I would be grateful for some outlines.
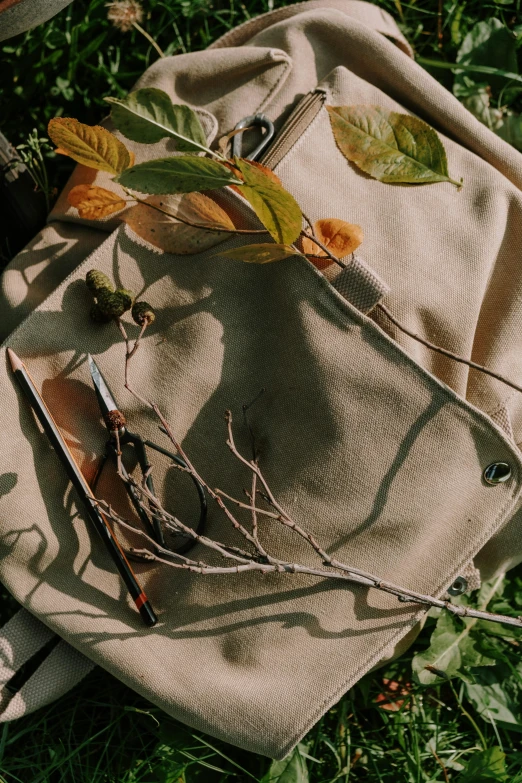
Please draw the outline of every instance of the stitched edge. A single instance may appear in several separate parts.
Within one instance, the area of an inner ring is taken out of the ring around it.
[[[252,25],[252,32],[247,41],[267,28],[264,21],[273,16],[273,24],[289,19],[299,14],[288,13],[288,8],[297,9],[307,6],[309,10],[340,10],[324,5],[311,7],[309,0],[300,2],[264,13],[245,21],[223,35],[206,48],[211,49],[231,48],[231,46],[246,45],[245,42],[238,44],[234,42],[238,32],[242,32],[248,25]],[[346,16],[354,23],[361,24],[390,41],[394,46],[405,53],[410,59],[414,59],[413,52],[407,39],[403,36],[394,19],[388,12],[381,8],[381,12],[393,26],[395,25],[398,34],[380,32],[376,27],[361,21],[347,13]],[[226,43],[229,38],[232,43]],[[264,23],[259,26],[260,21]]]
[[[289,75],[293,67],[293,61],[284,50],[271,49],[270,52],[271,57],[274,64],[285,63],[284,69],[280,76],[254,112],[256,114],[262,111],[270,101],[272,97],[278,93]],[[274,52],[284,53],[285,57],[278,59],[274,57]]]

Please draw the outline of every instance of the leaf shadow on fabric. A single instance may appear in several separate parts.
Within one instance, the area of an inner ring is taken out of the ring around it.
[[[153,338],[146,353],[151,376],[161,377],[165,364],[174,363],[180,345],[195,345],[199,356],[208,358],[201,380],[208,374],[208,388],[201,389],[197,374],[172,372],[160,396],[176,432],[183,423],[183,445],[209,483],[239,496],[251,480],[247,470],[228,453],[223,411],[231,407],[237,421],[236,441],[242,453],[251,454],[252,443],[248,428],[242,425],[242,405],[259,397],[249,411],[249,420],[266,474],[276,496],[323,536],[325,545],[339,537],[344,519],[322,520],[316,500],[318,477],[340,450],[337,413],[324,380],[324,346],[316,343],[316,326],[333,315],[311,300],[297,260],[255,268],[223,260],[157,255],[149,265],[141,267],[144,298],[153,287],[164,296],[149,337],[164,334],[168,339],[163,353]],[[349,585],[341,590],[311,577],[253,575],[221,578],[218,592],[211,585],[214,577],[205,577],[137,564],[136,569],[161,620],[154,632],[176,638],[219,636],[258,625],[276,629],[302,627],[311,637],[345,639],[360,633],[346,625],[324,623],[320,610],[322,598],[335,588],[358,619],[377,621],[380,629],[397,630],[408,625],[415,611],[400,604],[391,611],[373,604],[367,590]],[[90,384],[67,376],[84,361],[88,351],[102,354],[122,339],[112,323],[95,330],[82,328],[90,300],[82,280],[74,281],[66,288],[60,311],[34,313],[30,329],[46,336],[34,353],[40,357],[66,351],[74,353],[58,378],[44,382],[44,390],[50,401],[73,400],[81,415],[73,407],[58,414],[62,428],[81,445],[90,471],[106,439]],[[41,465],[42,440],[21,400],[21,426],[34,451],[35,468],[53,532],[60,545],[60,554],[40,572],[41,555],[30,564],[37,578],[63,590],[64,578],[70,592],[99,610],[101,617],[119,618],[126,629],[107,633],[105,623],[93,621],[90,642],[146,634],[121,585],[117,599],[73,570],[79,550],[67,479],[57,468],[49,482],[49,464]],[[268,546],[284,558],[317,564],[317,558],[304,541],[277,525],[266,525],[262,532]],[[241,544],[231,526],[212,508],[206,532],[227,543]],[[165,508],[179,512],[178,477],[172,469],[165,474],[163,489]],[[124,257],[136,252],[136,243],[121,232],[113,254],[113,274],[121,270]],[[114,567],[96,538],[91,536],[91,558],[97,569],[114,573]],[[139,419],[158,435],[157,425],[147,411]],[[121,368],[107,367],[110,378],[123,380],[123,353]],[[177,605],[165,605],[165,597],[174,592]],[[59,621],[60,607],[47,619]],[[110,382],[118,398],[121,390]],[[199,546],[192,556],[203,556]]]
[[[13,472],[7,472],[0,475],[0,499],[4,496],[8,494],[14,489],[17,484],[18,480],[18,475]]]

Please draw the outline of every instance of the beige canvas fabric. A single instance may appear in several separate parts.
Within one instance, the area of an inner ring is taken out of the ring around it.
[[[62,197],[45,232],[13,262],[3,279],[2,321],[7,343],[24,359],[87,476],[92,476],[105,439],[86,365],[86,353],[94,354],[135,431],[155,440],[161,437],[155,420],[123,390],[123,345],[113,324],[97,328],[88,321],[89,296],[82,279],[95,266],[152,303],[159,314],[132,366],[132,381],[141,393],[157,400],[195,464],[212,485],[238,496],[251,479],[225,448],[224,409],[235,413],[238,445],[248,451],[250,439],[241,424],[241,407],[266,389],[249,413],[261,450],[261,463],[280,503],[336,557],[418,591],[440,596],[474,559],[486,577],[522,559],[520,524],[522,409],[520,396],[493,380],[431,352],[377,320],[366,297],[347,298],[307,262],[299,258],[260,267],[213,257],[213,250],[190,257],[160,253],[115,220],[93,225],[79,221]],[[296,575],[199,576],[144,564],[136,567],[161,621],[152,631],[141,624],[107,555],[76,508],[76,498],[1,357],[0,425],[3,436],[0,473],[17,474],[0,500],[0,578],[21,603],[73,647],[183,722],[251,750],[280,758],[353,683],[406,638],[422,614],[384,593]],[[522,377],[520,235],[520,156],[482,126],[399,47],[380,33],[392,33],[389,17],[382,32],[364,2],[314,2],[249,23],[205,52],[165,59],[150,68],[138,84],[162,87],[174,98],[215,115],[220,136],[244,116],[263,110],[279,125],[302,95],[320,85],[330,104],[372,103],[418,114],[442,132],[452,175],[465,178],[461,192],[448,184],[414,187],[383,185],[355,170],[336,149],[324,107],[275,170],[311,218],[339,217],[364,226],[358,286],[369,279],[373,293],[383,280],[387,307],[418,334],[520,381]],[[268,550],[297,562],[316,562],[306,543],[274,523],[262,523],[262,539]],[[180,475],[158,458],[153,472],[167,507],[189,520],[195,509],[179,490]],[[486,465],[507,461],[513,470],[509,482],[489,487],[482,478]],[[212,508],[207,532],[221,540],[240,543],[222,516]],[[98,491],[129,513],[114,474],[108,472]],[[229,196],[245,225],[256,224],[237,196]],[[78,168],[72,182],[91,181],[94,173]],[[95,181],[106,186],[106,175],[96,174]],[[8,336],[28,310],[34,311]],[[195,559],[208,555],[198,546]]]
[[[0,42],[5,40],[28,30],[46,21],[70,4],[73,0],[0,0]]]

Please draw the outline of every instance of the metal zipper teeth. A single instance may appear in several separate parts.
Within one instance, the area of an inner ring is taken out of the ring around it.
[[[326,99],[326,92],[320,89],[309,93],[301,100],[282,127],[274,142],[270,145],[265,154],[260,157],[259,162],[273,170],[291,148],[295,144],[323,107]]]

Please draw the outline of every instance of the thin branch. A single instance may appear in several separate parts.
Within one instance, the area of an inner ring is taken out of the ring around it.
[[[320,241],[315,235],[308,232],[302,229],[301,235],[307,238],[322,249],[331,260],[344,270],[348,265],[341,260],[332,253],[325,244]]]
[[[383,304],[381,302],[375,306],[402,332],[431,350],[448,357],[471,368],[488,375],[503,383],[519,392],[522,392],[522,386],[508,379],[504,376],[496,372],[437,345],[423,338],[409,329],[399,322]]]
[[[367,572],[341,562],[329,556],[312,535],[294,521],[277,501],[255,459],[247,460],[236,447],[232,427],[232,414],[226,411],[228,434],[227,444],[235,457],[252,472],[252,492],[250,507],[218,490],[212,489],[197,471],[156,403],[144,399],[129,385],[129,364],[136,353],[143,330],[132,346],[121,320],[117,319],[119,328],[124,338],[126,347],[125,374],[125,386],[136,398],[152,409],[190,474],[204,489],[223,512],[231,524],[255,549],[254,554],[221,543],[198,533],[164,510],[160,502],[145,485],[138,485],[126,472],[118,457],[118,469],[123,480],[132,484],[139,496],[148,502],[147,512],[151,512],[168,529],[185,535],[205,547],[234,562],[232,566],[216,566],[203,562],[197,562],[168,551],[168,557],[176,555],[174,563],[147,550],[136,550],[135,555],[140,552],[148,560],[152,560],[200,574],[226,574],[259,571],[263,573],[301,573],[323,578],[339,580],[375,588],[397,597],[400,601],[441,608],[457,616],[481,619],[522,627],[522,618],[493,614],[481,609],[474,609],[413,591],[394,584]],[[316,568],[281,560],[270,555],[259,541],[257,533],[257,516],[264,513],[293,531],[307,542],[321,559],[323,568]],[[237,520],[223,500],[224,497],[252,513],[253,529],[252,534]],[[266,502],[278,513],[264,512],[255,505],[258,481],[261,485]],[[157,544],[153,541],[155,550],[159,551]],[[121,523],[118,515],[112,517]]]
[[[281,515],[278,513],[272,512],[253,506],[252,501],[250,504],[246,504],[221,490],[218,488],[215,489],[216,494],[220,495],[236,505],[240,508],[263,515],[276,520],[280,520]],[[251,495],[247,492],[247,496],[251,501]],[[256,476],[258,475],[254,472]]]
[[[181,223],[189,226],[207,231],[211,231],[224,234],[241,235],[258,235],[263,234],[265,235],[269,233],[267,229],[232,229],[217,225],[202,224],[193,222],[172,213],[158,205],[149,202],[141,198],[136,196],[126,188],[122,186],[124,191],[129,194],[134,201],[159,212]]]

